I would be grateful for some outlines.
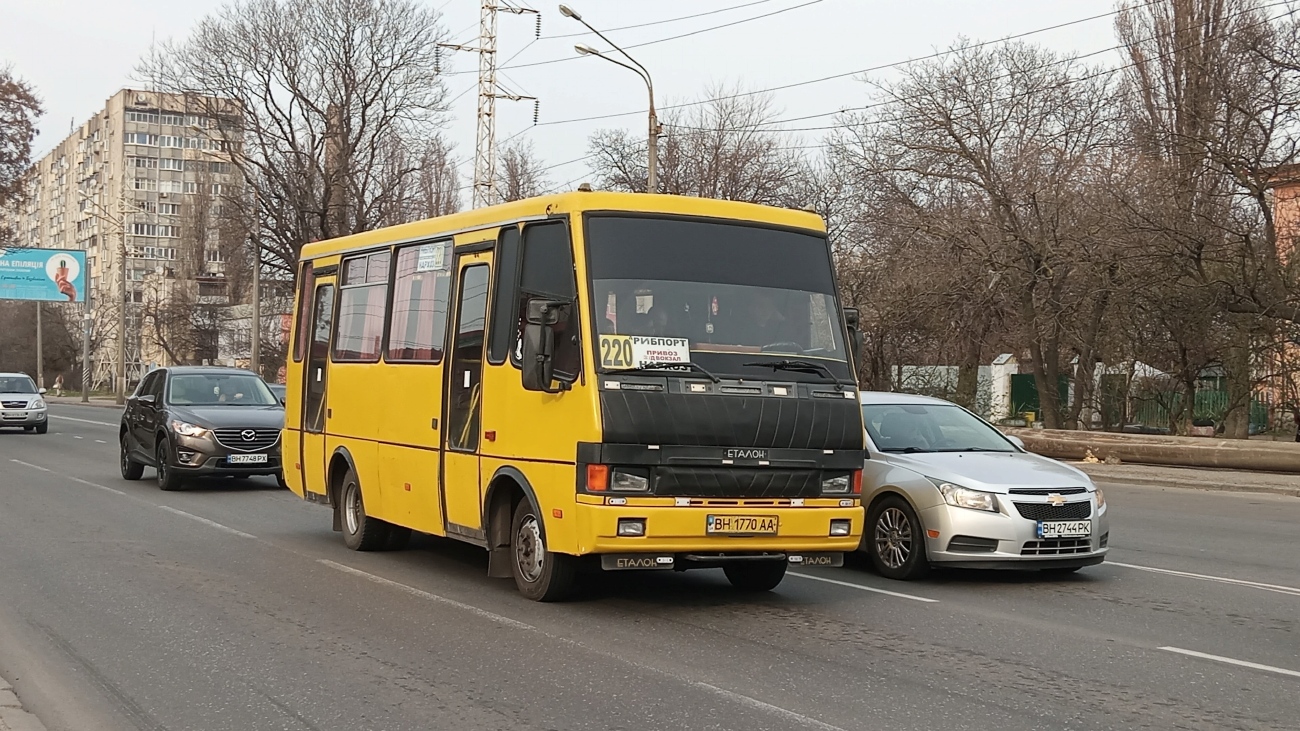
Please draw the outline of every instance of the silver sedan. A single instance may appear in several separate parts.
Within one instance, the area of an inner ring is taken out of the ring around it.
[[[1104,495],[1083,471],[1025,451],[1019,441],[1002,433],[967,410],[941,399],[893,393],[862,392],[861,399],[870,453],[863,476],[863,498],[867,517],[861,548],[883,576],[903,580],[922,577],[931,567],[1037,569],[1064,573],[1104,561],[1110,532]]]

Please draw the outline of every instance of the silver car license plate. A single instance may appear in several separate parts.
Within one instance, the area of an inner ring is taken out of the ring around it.
[[[1038,537],[1045,539],[1059,538],[1086,537],[1091,535],[1091,520],[1079,520],[1077,521],[1038,521],[1037,531]]]
[[[231,455],[226,458],[229,464],[264,464],[268,462],[268,455],[264,454],[243,454],[241,455]]]

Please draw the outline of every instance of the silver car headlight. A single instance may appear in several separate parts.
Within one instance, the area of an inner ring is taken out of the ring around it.
[[[1098,510],[1100,510],[1105,507],[1106,503],[1103,490],[1100,488],[1096,488],[1094,492]]]
[[[173,420],[171,423],[172,430],[177,434],[187,437],[202,437],[209,433],[207,429],[179,420]]]
[[[29,405],[28,409],[43,409],[47,407],[46,403],[43,399],[38,397],[32,400]]]
[[[993,493],[975,490],[946,481],[929,478],[940,491],[948,505],[970,509],[994,512],[998,512],[998,506]]]

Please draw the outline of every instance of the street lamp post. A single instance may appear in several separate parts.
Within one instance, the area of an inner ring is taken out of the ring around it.
[[[590,46],[582,45],[575,46],[575,50],[581,55],[592,55],[628,69],[639,75],[646,83],[649,95],[648,128],[648,161],[647,192],[657,192],[657,169],[658,155],[657,144],[661,129],[656,116],[653,85],[649,71],[625,51],[584,20],[577,12],[565,5],[560,5],[559,9],[562,15],[569,17],[581,23],[616,50],[631,63],[631,65],[615,59]]]

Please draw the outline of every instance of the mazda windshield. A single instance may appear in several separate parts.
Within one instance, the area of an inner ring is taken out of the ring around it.
[[[262,379],[253,374],[235,373],[216,373],[212,374],[177,374],[170,379],[167,403],[179,406],[273,406],[279,403]]]
[[[781,380],[851,381],[843,325],[836,297],[829,247],[824,234],[702,219],[592,215],[587,220],[586,236],[598,359],[603,372],[688,361],[710,373],[760,378],[779,371]]]

